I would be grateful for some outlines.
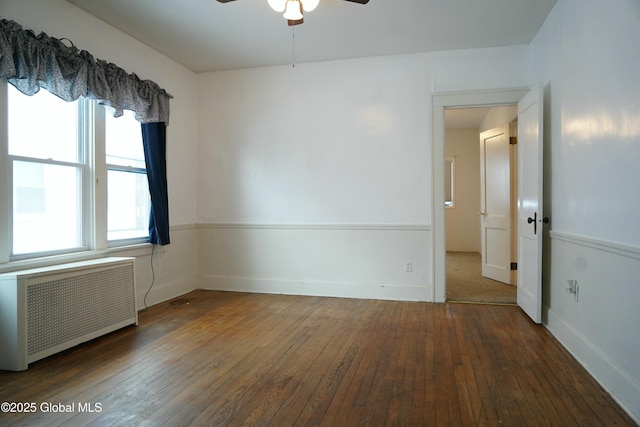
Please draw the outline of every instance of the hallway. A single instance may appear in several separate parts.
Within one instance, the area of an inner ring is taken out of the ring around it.
[[[446,258],[446,279],[447,301],[466,302],[492,303],[509,304],[516,304],[517,291],[517,287],[503,284],[493,280],[482,277],[481,272],[481,254],[474,252],[458,252],[448,251]]]

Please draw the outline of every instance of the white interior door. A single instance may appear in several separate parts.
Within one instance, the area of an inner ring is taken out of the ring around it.
[[[542,291],[542,241],[543,207],[542,203],[543,189],[542,175],[543,167],[543,134],[542,130],[543,88],[539,85],[526,94],[518,104],[518,165],[519,169],[518,192],[518,274],[517,303],[531,318],[535,323],[541,323]]]
[[[482,276],[511,285],[510,257],[511,249],[510,219],[511,215],[510,189],[510,154],[508,125],[506,125],[480,133],[481,183],[481,209],[480,213],[481,231]]]

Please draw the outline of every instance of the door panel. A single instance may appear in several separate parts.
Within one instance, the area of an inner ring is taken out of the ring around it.
[[[542,291],[542,241],[543,209],[542,200],[543,193],[542,179],[543,161],[542,120],[543,94],[540,84],[530,91],[518,104],[518,166],[519,170],[518,195],[518,281],[517,303],[529,316],[535,323],[541,323]]]
[[[510,156],[508,126],[506,125],[480,133],[481,181],[481,213],[482,275],[491,279],[509,284],[511,280],[510,267],[510,249],[511,245],[510,236],[510,169],[509,162]]]

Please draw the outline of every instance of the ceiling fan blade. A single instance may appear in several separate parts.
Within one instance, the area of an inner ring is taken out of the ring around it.
[[[291,26],[299,25],[303,23],[304,23],[304,18],[303,18],[299,20],[288,20],[288,25]]]
[[[348,1],[361,4],[367,4],[369,0],[346,0],[344,1]]]
[[[221,3],[225,3],[230,2],[235,0],[216,0]]]

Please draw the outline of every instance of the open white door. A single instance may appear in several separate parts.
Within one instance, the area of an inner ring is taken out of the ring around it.
[[[541,323],[542,292],[542,272],[543,180],[543,131],[542,127],[543,111],[543,91],[542,86],[538,85],[522,98],[518,105],[518,165],[519,169],[518,192],[518,274],[517,303],[534,322]]]
[[[510,187],[510,153],[508,125],[504,125],[481,133],[480,137],[481,207],[480,205],[482,272],[482,276],[507,284],[511,284],[510,256],[511,252],[511,231],[510,222],[511,218]]]

